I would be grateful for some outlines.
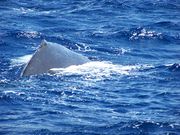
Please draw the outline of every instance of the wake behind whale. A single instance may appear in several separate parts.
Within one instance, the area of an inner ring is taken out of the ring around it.
[[[45,40],[43,40],[40,45],[40,46],[36,51],[32,57],[26,65],[23,70],[21,74],[22,78],[23,76],[27,76],[44,73],[48,72],[51,68],[65,68],[72,65],[78,65],[83,64],[90,61],[88,58],[82,55],[72,51],[63,46],[56,43],[48,42]]]

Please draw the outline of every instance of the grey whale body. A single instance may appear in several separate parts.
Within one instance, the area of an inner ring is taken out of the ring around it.
[[[78,65],[83,64],[90,61],[88,58],[82,55],[72,51],[63,46],[56,43],[48,42],[45,40],[43,40],[40,45],[40,46],[33,55],[29,62],[26,65],[23,70],[21,74],[22,78],[24,76],[28,76],[32,75],[45,73],[49,71],[49,69],[54,68],[65,68],[72,65]]]

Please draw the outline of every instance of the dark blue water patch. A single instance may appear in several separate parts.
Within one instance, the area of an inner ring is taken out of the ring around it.
[[[111,1],[103,0],[102,1],[105,6],[116,8],[119,9],[123,9],[126,8],[124,9],[129,8],[133,5],[130,4],[133,2],[127,1],[122,1],[114,0],[116,1],[109,0]]]
[[[140,72],[145,72],[151,77],[158,82],[163,84],[165,83],[166,85],[170,84],[168,85],[172,85],[173,81],[174,82],[174,86],[176,86],[176,85],[179,80],[179,75],[178,64],[174,63],[176,64],[168,65],[156,65],[156,66],[145,69],[140,70]]]
[[[165,134],[167,133],[174,134],[178,134],[178,130],[176,131],[171,130],[174,129],[166,123],[162,123],[144,122],[140,122],[132,121],[132,125],[130,126],[128,126],[126,122],[124,122],[114,125],[112,125],[104,127],[85,126],[84,125],[81,129],[77,126],[72,126],[71,129],[68,129],[67,125],[63,125],[63,129],[59,129],[62,131],[57,132],[52,130],[46,129],[41,129],[33,131],[19,132],[21,134],[36,134],[40,135],[43,134],[54,135],[63,134],[67,135],[72,134],[83,134],[88,135],[105,134],[142,134],[146,133],[147,134],[155,134],[153,133],[155,132],[161,134]],[[94,130],[94,133],[92,129],[96,130],[96,133]],[[150,132],[153,131],[155,131],[154,132]],[[68,132],[69,131],[71,132]]]
[[[120,134],[158,134],[156,133],[161,134],[168,133],[168,132],[173,134],[177,134],[179,132],[178,130],[174,132],[172,126],[171,128],[170,124],[166,123],[159,123],[144,121],[132,121],[130,125],[125,122],[120,123],[113,125],[107,126],[106,128],[104,127],[107,132],[112,134],[116,134],[118,132]],[[154,132],[151,132],[152,131]]]
[[[159,22],[152,24],[152,27],[157,27],[164,28],[168,28],[176,30],[179,30],[180,29],[180,25],[178,21],[177,23],[170,21],[163,21]]]
[[[173,1],[173,2],[169,0],[167,2],[166,0],[160,1],[155,1],[151,0],[149,1],[137,3],[140,5],[136,5],[137,7],[143,10],[157,10],[161,9],[161,10],[165,9],[174,10],[178,10],[180,7],[180,3],[177,1]]]
[[[86,131],[86,132],[81,131],[86,129],[86,127],[78,130],[77,127],[73,127],[74,129],[73,131],[73,128],[71,132],[66,132],[66,127],[64,127],[64,131],[56,132],[46,129],[43,129],[37,130],[33,132],[31,132],[32,134],[39,135],[43,134],[52,135],[59,135],[57,134],[70,135],[72,134],[77,135],[82,135],[80,134],[87,135],[96,135],[98,134],[94,132],[90,132]],[[92,129],[94,128],[90,128],[88,129]]]
[[[169,66],[169,70],[175,72],[179,72],[180,70],[180,64],[176,63],[171,66]]]

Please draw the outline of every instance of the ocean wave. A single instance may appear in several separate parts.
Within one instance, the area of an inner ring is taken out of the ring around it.
[[[148,26],[144,26],[144,27],[131,28],[126,30],[117,30],[119,29],[112,30],[106,31],[108,30],[94,31],[92,32],[87,35],[93,38],[102,39],[116,39],[116,40],[120,39],[124,39],[132,41],[149,40],[158,40],[163,42],[174,43],[180,42],[180,35],[177,33],[158,32],[156,29],[152,28],[148,28]],[[153,28],[155,26],[154,24]]]
[[[109,9],[113,8],[115,10],[121,11],[135,10],[139,12],[148,12],[153,10],[164,9],[175,10],[180,9],[179,3],[176,1],[165,0],[161,1],[157,0],[152,0],[140,1],[120,0],[122,1],[116,0],[102,0],[98,1],[87,1],[85,5],[84,2],[71,2],[72,5],[77,8],[72,9],[68,9],[71,10],[74,12],[83,14],[84,13],[88,14],[89,11],[94,11],[99,12],[97,11],[102,11],[107,13]],[[103,11],[103,9],[106,9],[106,11]]]
[[[178,134],[178,129],[180,125],[176,123],[170,123],[172,122],[166,123],[167,122],[149,121],[130,121],[132,122],[121,121],[121,122],[114,124],[107,124],[107,123],[103,126],[84,125],[83,127],[81,124],[81,128],[75,128],[80,125],[76,124],[72,126],[71,124],[71,130],[70,128],[65,128],[65,130],[61,128],[55,132],[53,130],[50,126],[50,128],[44,128],[38,129],[32,132],[32,134],[68,134],[66,135],[72,134],[79,135],[84,134],[88,135],[105,134],[116,134],[120,132],[120,133],[125,134],[154,134],[154,132],[157,134]],[[98,130],[96,131],[92,130],[94,129]],[[62,126],[65,126],[63,123]],[[68,123],[66,126],[68,125],[70,126]],[[177,130],[174,130],[175,129]]]
[[[175,72],[179,72],[180,70],[180,64],[176,63],[173,64],[169,65],[167,65],[167,66],[169,70]]]
[[[145,39],[152,38],[157,38],[161,36],[162,34],[161,33],[157,33],[154,31],[149,31],[144,28],[140,29],[139,28],[136,30],[131,32],[132,36],[130,36],[130,40],[144,39],[147,38]]]
[[[3,90],[5,91],[1,91],[0,96],[0,102],[4,104],[8,104],[13,105],[14,104],[18,104],[22,103],[23,100],[25,96],[25,93],[23,92],[19,92],[11,90]]]
[[[161,122],[148,120],[144,121],[140,120],[138,121],[132,121],[129,123],[125,123],[127,122],[120,123],[110,126],[107,127],[109,128],[113,128],[117,133],[116,129],[117,130],[122,132],[123,130],[126,134],[128,132],[129,134],[133,133],[134,134],[138,133],[136,134],[143,133],[141,134],[148,133],[146,134],[152,133],[153,135],[154,131],[161,134],[168,133],[172,134],[175,133],[175,134],[178,133],[178,130],[174,131],[174,129],[177,129],[180,125],[178,123],[174,123],[168,122],[170,123],[165,122]],[[119,130],[118,127],[121,127]]]
[[[135,8],[142,10],[140,11],[146,10],[150,10],[163,9],[167,10],[168,9],[175,10],[180,8],[178,1],[164,0],[158,1],[160,0],[146,0],[146,2],[142,1],[144,2],[139,1],[136,3],[134,3],[134,7],[137,7]]]
[[[169,21],[160,21],[158,22],[157,22],[151,25],[151,27],[156,27],[154,26],[162,27],[169,28],[177,30],[179,30],[180,25],[178,25],[180,24],[175,22]]]
[[[130,40],[143,40],[141,39],[146,40],[158,40],[164,42],[172,43],[176,43],[180,41],[180,36],[176,33],[171,34],[171,33],[158,32],[152,29],[152,30],[148,28],[144,27],[137,27],[139,28],[134,28],[129,30],[126,35],[127,36],[128,36]]]

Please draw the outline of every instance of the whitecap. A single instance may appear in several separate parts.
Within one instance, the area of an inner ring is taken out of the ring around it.
[[[45,10],[47,11],[41,11],[37,13],[40,15],[48,15],[58,12],[58,10]]]
[[[11,90],[4,91],[5,94],[11,93],[16,94],[16,92]]]
[[[149,31],[144,28],[142,30],[137,32],[137,31],[132,33],[132,36],[130,38],[132,41],[133,39],[146,38],[146,37],[149,38],[153,38],[157,37],[161,35],[161,33],[158,33],[154,31]]]
[[[5,79],[1,79],[0,81],[0,85],[2,83],[6,83],[10,80]]]
[[[18,32],[18,37],[22,37],[31,38],[39,38],[41,35],[42,34],[36,31],[23,31],[19,33]]]
[[[26,93],[22,92],[18,92],[11,90],[8,90],[4,91],[4,94],[7,94],[5,95],[10,94],[14,94],[20,96],[20,95],[24,95]]]
[[[126,53],[131,52],[131,50],[130,49],[120,48],[116,48],[114,49],[117,55],[122,55]]]
[[[21,7],[19,8],[15,8],[11,9],[17,12],[21,12],[19,13],[25,14],[29,13],[34,12],[34,9],[24,8],[25,7]]]
[[[91,52],[96,50],[91,49],[87,44],[83,43],[78,43],[80,44],[75,44],[75,46],[76,46],[78,51],[88,52],[91,51]]]

